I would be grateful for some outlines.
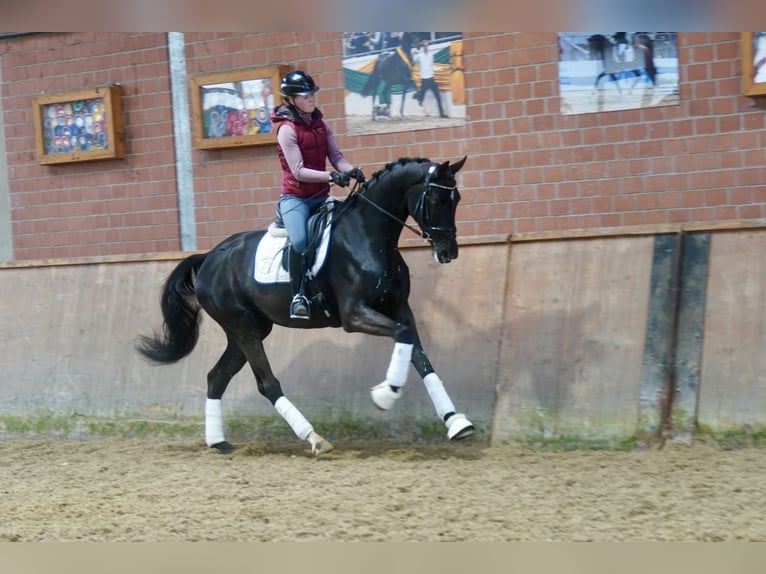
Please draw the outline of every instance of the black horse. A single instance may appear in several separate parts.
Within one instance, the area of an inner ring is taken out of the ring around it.
[[[394,338],[394,348],[385,380],[371,389],[372,402],[385,411],[399,398],[411,362],[423,380],[437,413],[446,425],[448,439],[456,439],[473,434],[473,423],[457,411],[422,348],[408,299],[410,291],[410,272],[397,246],[403,226],[410,215],[420,227],[420,234],[431,243],[434,260],[445,264],[459,256],[454,215],[460,198],[454,178],[465,162],[465,158],[451,165],[449,161],[439,164],[423,158],[402,158],[374,174],[366,184],[335,207],[327,261],[316,274],[312,291],[321,294],[323,312],[313,312],[310,320],[290,320],[288,310],[292,293],[288,283],[265,284],[254,281],[255,251],[267,231],[252,231],[232,235],[207,254],[194,254],[181,261],[166,280],[161,299],[163,332],[137,338],[136,349],[153,363],[173,363],[192,353],[198,338],[200,309],[204,309],[226,332],[227,348],[207,376],[205,432],[207,445],[228,453],[233,447],[224,439],[221,399],[232,377],[249,361],[260,393],[266,397],[300,438],[309,441],[315,454],[328,451],[333,445],[314,432],[313,427],[283,394],[279,381],[272,372],[263,344],[275,324],[296,328],[340,327],[344,330]]]
[[[594,89],[598,88],[601,79],[608,76],[614,83],[620,93],[622,93],[619,80],[620,73],[629,73],[634,79],[633,83],[630,88],[631,91],[641,79],[642,69],[655,87],[657,70],[654,60],[654,48],[653,41],[649,35],[644,33],[635,33],[630,43],[625,32],[614,33],[612,40],[601,34],[597,34],[587,38],[590,49],[598,55],[604,67],[594,82]]]
[[[400,116],[402,116],[407,91],[417,91],[417,86],[413,78],[413,65],[411,59],[412,35],[406,31],[402,36],[400,45],[394,50],[381,53],[375,60],[373,69],[368,79],[362,88],[361,95],[365,97],[372,95],[372,118],[374,122],[377,116],[391,116],[391,94],[395,86],[398,86],[402,96],[400,110]],[[380,92],[380,105],[376,106],[376,96]]]

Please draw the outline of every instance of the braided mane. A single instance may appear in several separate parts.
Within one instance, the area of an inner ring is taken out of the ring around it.
[[[388,175],[411,164],[416,164],[431,163],[431,159],[419,157],[412,158],[408,157],[402,157],[397,160],[386,164],[382,169],[375,172],[361,187],[357,192],[349,195],[336,210],[335,224],[346,211],[356,204],[356,196],[362,194],[367,191],[370,186],[374,186],[383,180]]]
[[[430,162],[431,160],[427,158],[415,157],[417,158],[403,157],[395,161],[385,165],[384,168],[374,173],[365,185],[366,186],[376,181],[383,176],[398,167],[413,163],[417,163]]]

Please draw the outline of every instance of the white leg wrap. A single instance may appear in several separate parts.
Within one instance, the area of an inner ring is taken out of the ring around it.
[[[439,418],[443,420],[444,416],[448,413],[456,411],[455,407],[445,390],[443,382],[436,373],[432,372],[422,379],[429,395],[433,403]]]
[[[275,402],[274,406],[277,411],[285,420],[295,433],[300,439],[307,440],[313,431],[313,427],[303,415],[286,397],[282,396]]]
[[[394,347],[388,368],[386,374],[386,380],[371,388],[371,396],[374,403],[380,410],[387,410],[392,407],[401,394],[401,391],[396,392],[391,389],[392,386],[400,389],[406,384],[408,371],[412,356],[413,344],[400,343],[396,342]]]
[[[225,441],[224,435],[223,424],[222,403],[220,399],[207,399],[205,407],[205,437],[207,446],[211,446]]]
[[[396,342],[394,347],[388,368],[386,374],[386,382],[393,386],[400,387],[405,385],[413,350],[413,344],[397,343]]]

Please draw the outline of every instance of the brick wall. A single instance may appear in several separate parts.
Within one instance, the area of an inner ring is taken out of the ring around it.
[[[468,33],[464,35],[468,117],[466,126],[376,135],[349,136],[345,134],[340,33],[283,32],[242,34],[185,33],[188,74],[288,63],[310,71],[322,88],[319,102],[347,156],[370,172],[403,155],[455,160],[467,154],[470,159],[459,177],[463,202],[458,211],[460,235],[470,236],[692,222],[716,223],[766,219],[766,172],[764,111],[760,104],[742,95],[739,33],[679,33],[680,106],[568,116],[559,113],[556,33]],[[0,40],[1,87],[15,260],[168,252],[180,249],[167,38],[163,33],[64,33],[40,34]],[[233,232],[266,226],[273,216],[281,176],[274,146],[192,152],[198,247],[206,250]],[[127,158],[47,167],[36,164],[31,99],[39,93],[94,87],[111,83],[122,84]]]
[[[78,33],[74,34],[38,34],[0,42],[0,61],[3,73],[2,91],[14,252],[14,259],[59,258],[175,250],[179,248],[177,207],[167,43],[165,34]],[[40,167],[36,162],[32,98],[42,92],[55,92],[101,86],[112,83],[122,84],[126,148],[126,159]]]

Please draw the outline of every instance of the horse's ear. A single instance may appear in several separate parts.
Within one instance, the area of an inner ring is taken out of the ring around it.
[[[465,157],[463,158],[457,162],[451,165],[450,166],[450,171],[451,171],[453,175],[459,171],[463,166],[466,160],[467,160],[467,156],[463,156]]]

